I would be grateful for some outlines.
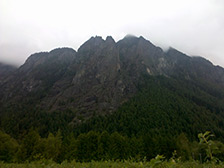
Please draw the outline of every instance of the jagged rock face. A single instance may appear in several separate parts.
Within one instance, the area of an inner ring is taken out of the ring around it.
[[[39,53],[31,55],[27,60],[24,65],[17,69],[17,71],[7,78],[7,79],[1,86],[1,91],[4,95],[1,98],[8,102],[13,101],[20,101],[24,99],[28,99],[31,97],[39,96],[41,97],[40,93],[45,92],[46,95],[48,91],[58,80],[61,80],[67,71],[67,67],[75,59],[76,52],[72,49],[62,48],[64,49],[56,49],[48,53],[48,52]]]
[[[100,37],[92,38],[82,45],[78,51],[76,58],[69,68],[71,72],[70,78],[70,82],[67,88],[59,92],[57,96],[52,98],[48,104],[54,109],[57,109],[59,104],[65,104],[73,109],[77,109],[84,114],[87,110],[92,112],[112,109],[117,106],[117,103],[112,101],[114,100],[119,101],[122,94],[121,87],[123,86],[118,86],[119,74],[118,64],[119,64],[118,52],[115,41],[109,36],[105,41]],[[44,101],[46,101],[47,97]]]
[[[73,75],[71,85],[50,100],[47,104],[54,109],[58,109],[58,104],[66,104],[75,109],[78,109],[79,113],[87,117],[91,116],[94,113],[109,113],[115,110],[120,105],[131,97],[137,90],[137,85],[142,74],[151,75],[162,74],[161,60],[164,60],[164,55],[163,51],[146,40],[142,37],[138,38],[134,37],[127,37],[117,43],[111,37],[107,37],[105,41],[100,37],[92,38],[82,45],[78,51],[77,56],[74,62],[69,68],[73,70]],[[43,102],[47,102],[46,98]]]
[[[117,43],[117,45],[119,49],[120,60],[122,61],[122,65],[125,70],[128,71],[138,73],[147,73],[151,75],[156,75],[161,74],[163,73],[161,68],[163,67],[164,61],[164,53],[161,48],[155,46],[150,42],[146,40],[142,37],[138,38],[134,37],[127,37]]]
[[[169,67],[165,68],[168,75],[173,77],[196,81],[203,81],[206,83],[214,85],[215,83],[216,87],[224,88],[224,78],[223,73],[224,75],[224,69],[218,66],[214,66],[212,63],[205,59],[201,57],[190,57],[172,48],[171,48],[167,51],[166,55],[166,59],[168,63]]]
[[[3,98],[4,91],[3,90],[3,84],[6,82],[8,77],[15,72],[17,68],[13,66],[2,63],[0,63],[0,101],[2,97]],[[0,107],[1,105],[1,100],[0,102]]]
[[[190,57],[172,48],[165,52],[160,48],[155,46],[150,42],[141,37],[128,36],[116,43],[112,37],[107,37],[105,41],[99,36],[91,38],[81,46],[77,52],[68,48],[56,49],[50,52],[45,52],[31,55],[27,60],[15,73],[7,78],[7,80],[1,83],[1,102],[15,102],[19,100],[25,103],[33,103],[33,107],[39,107],[47,111],[70,109],[87,118],[95,113],[100,114],[107,114],[112,112],[118,108],[122,103],[126,101],[137,92],[137,86],[143,75],[163,75],[169,77],[181,78],[194,81],[197,79],[214,84],[218,87],[224,87],[224,72],[223,68],[214,66],[208,61],[202,58],[196,57]]]

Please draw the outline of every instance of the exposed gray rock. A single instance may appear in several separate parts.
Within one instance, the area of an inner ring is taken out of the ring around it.
[[[112,112],[131,97],[137,92],[137,86],[143,75],[163,75],[168,77],[181,78],[194,81],[199,79],[220,88],[224,86],[224,72],[223,68],[214,66],[208,61],[200,57],[190,57],[172,48],[165,53],[161,48],[157,47],[147,40],[142,37],[137,37],[129,35],[116,43],[110,35],[104,41],[100,36],[92,37],[79,48],[77,52],[69,48],[62,48],[53,50],[50,52],[44,52],[31,55],[23,65],[5,80],[1,85],[1,96],[0,100],[2,104],[8,104],[13,102],[28,103],[33,103],[33,108],[38,107],[48,111],[69,109],[76,111],[76,115],[82,115],[85,119],[95,114],[107,114]],[[77,118],[73,121],[78,121]]]

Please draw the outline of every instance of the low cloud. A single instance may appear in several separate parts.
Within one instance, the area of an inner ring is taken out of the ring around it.
[[[112,34],[116,41],[122,38],[127,34],[133,34],[137,36],[143,36],[155,44],[165,49],[170,46],[179,50],[189,55],[196,55],[205,57],[214,63],[224,66],[224,46],[224,0],[185,0],[181,1],[177,0],[160,0],[156,1],[150,0],[128,1],[119,1],[117,0],[108,2],[101,0],[92,1],[88,0],[77,1],[67,0],[62,1],[58,0],[41,0],[37,1],[31,0],[1,0],[0,5],[0,61],[20,65],[25,61],[27,57],[33,53],[41,51],[48,51],[57,47],[71,47],[77,50],[80,45],[92,36],[99,35],[105,37]]]

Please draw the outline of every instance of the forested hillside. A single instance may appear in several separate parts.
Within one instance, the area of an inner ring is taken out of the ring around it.
[[[159,154],[171,159],[174,150],[182,160],[194,159],[204,161],[208,160],[206,144],[199,144],[198,134],[208,131],[215,135],[212,140],[214,144],[213,155],[223,161],[224,123],[224,69],[200,57],[190,57],[172,48],[165,52],[161,49],[142,37],[128,36],[118,42],[109,37],[105,40],[98,36],[91,38],[80,47],[78,51],[67,48],[56,49],[49,52],[43,52],[31,55],[23,65],[1,78],[0,87],[0,126],[1,132],[0,149],[0,160],[8,162],[21,162],[45,159],[52,159],[58,162],[65,160],[89,161],[93,160],[130,159],[143,160],[145,156],[148,161]]]

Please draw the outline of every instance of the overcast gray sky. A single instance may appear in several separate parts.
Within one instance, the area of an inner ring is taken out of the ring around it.
[[[109,34],[117,41],[121,39],[127,34],[132,34],[138,36],[143,36],[156,45],[165,49],[171,46],[189,55],[203,56],[214,63],[224,67],[224,0],[129,0],[32,0],[0,0],[0,61],[20,65],[33,53],[43,51],[49,51],[58,47],[71,47],[77,50],[80,45],[92,36],[98,35],[104,38]]]

